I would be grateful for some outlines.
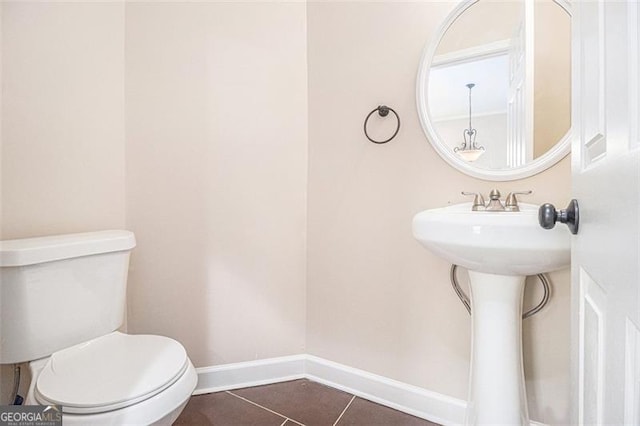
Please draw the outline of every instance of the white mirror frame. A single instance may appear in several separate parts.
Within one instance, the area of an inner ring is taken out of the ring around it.
[[[512,181],[532,176],[549,168],[561,160],[571,151],[571,127],[563,138],[559,141],[547,152],[524,166],[508,169],[483,169],[465,161],[455,154],[452,149],[443,142],[433,126],[427,96],[420,95],[428,93],[429,78],[430,70],[437,48],[446,31],[461,14],[479,0],[462,0],[452,11],[437,30],[433,39],[424,49],[417,76],[416,95],[418,113],[423,130],[428,140],[437,152],[449,165],[466,174],[480,179],[492,181]],[[571,7],[568,0],[553,0],[560,6],[571,16]]]

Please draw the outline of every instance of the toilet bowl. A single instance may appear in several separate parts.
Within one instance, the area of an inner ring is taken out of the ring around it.
[[[175,421],[188,401],[197,384],[197,375],[184,347],[178,342],[168,337],[152,335],[130,335],[116,331],[123,325],[129,255],[135,244],[134,235],[128,231],[101,231],[16,240],[0,241],[0,333],[2,340],[0,347],[0,364],[29,363],[31,378],[25,404],[61,405],[63,425],[170,425]]]
[[[64,425],[170,425],[175,421],[186,404],[196,385],[197,375],[183,347],[176,341],[167,337],[148,335],[129,335],[115,332],[57,352],[49,357],[30,362],[29,367],[32,379],[26,398],[26,404],[62,405]]]

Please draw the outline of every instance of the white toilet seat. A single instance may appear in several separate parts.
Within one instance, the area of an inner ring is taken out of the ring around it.
[[[179,414],[196,386],[197,375],[184,349],[178,342],[162,336],[140,335],[129,335],[116,332],[56,353],[50,357],[30,363],[33,377],[26,403],[59,404],[63,406],[63,421],[65,425],[86,424],[116,425],[123,424],[170,424]]]
[[[89,414],[110,411],[138,403],[164,390],[176,381],[185,371],[188,365],[188,359],[184,347],[174,340],[163,336],[147,335],[130,335],[114,332],[95,339],[54,353],[42,370],[36,383],[35,397],[41,404],[48,405],[57,404],[63,406],[63,413]]]

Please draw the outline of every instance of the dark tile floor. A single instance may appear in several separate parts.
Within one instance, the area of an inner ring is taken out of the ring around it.
[[[307,380],[293,381],[196,396],[192,398],[174,425],[259,426],[348,426],[430,426],[436,424],[360,398],[348,393]]]

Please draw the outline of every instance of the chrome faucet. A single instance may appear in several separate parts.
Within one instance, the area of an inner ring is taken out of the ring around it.
[[[489,202],[485,205],[485,199],[481,193],[463,191],[461,195],[473,195],[474,197],[472,205],[472,211],[489,211],[498,212],[503,211],[512,212],[516,212],[520,211],[516,195],[527,195],[532,193],[532,191],[518,191],[510,192],[507,196],[504,205],[500,199],[501,194],[499,190],[493,189],[489,195]]]
[[[500,199],[501,194],[499,190],[495,189],[492,189],[489,195],[489,202],[486,207],[485,211],[505,211],[505,207],[502,203]]]

